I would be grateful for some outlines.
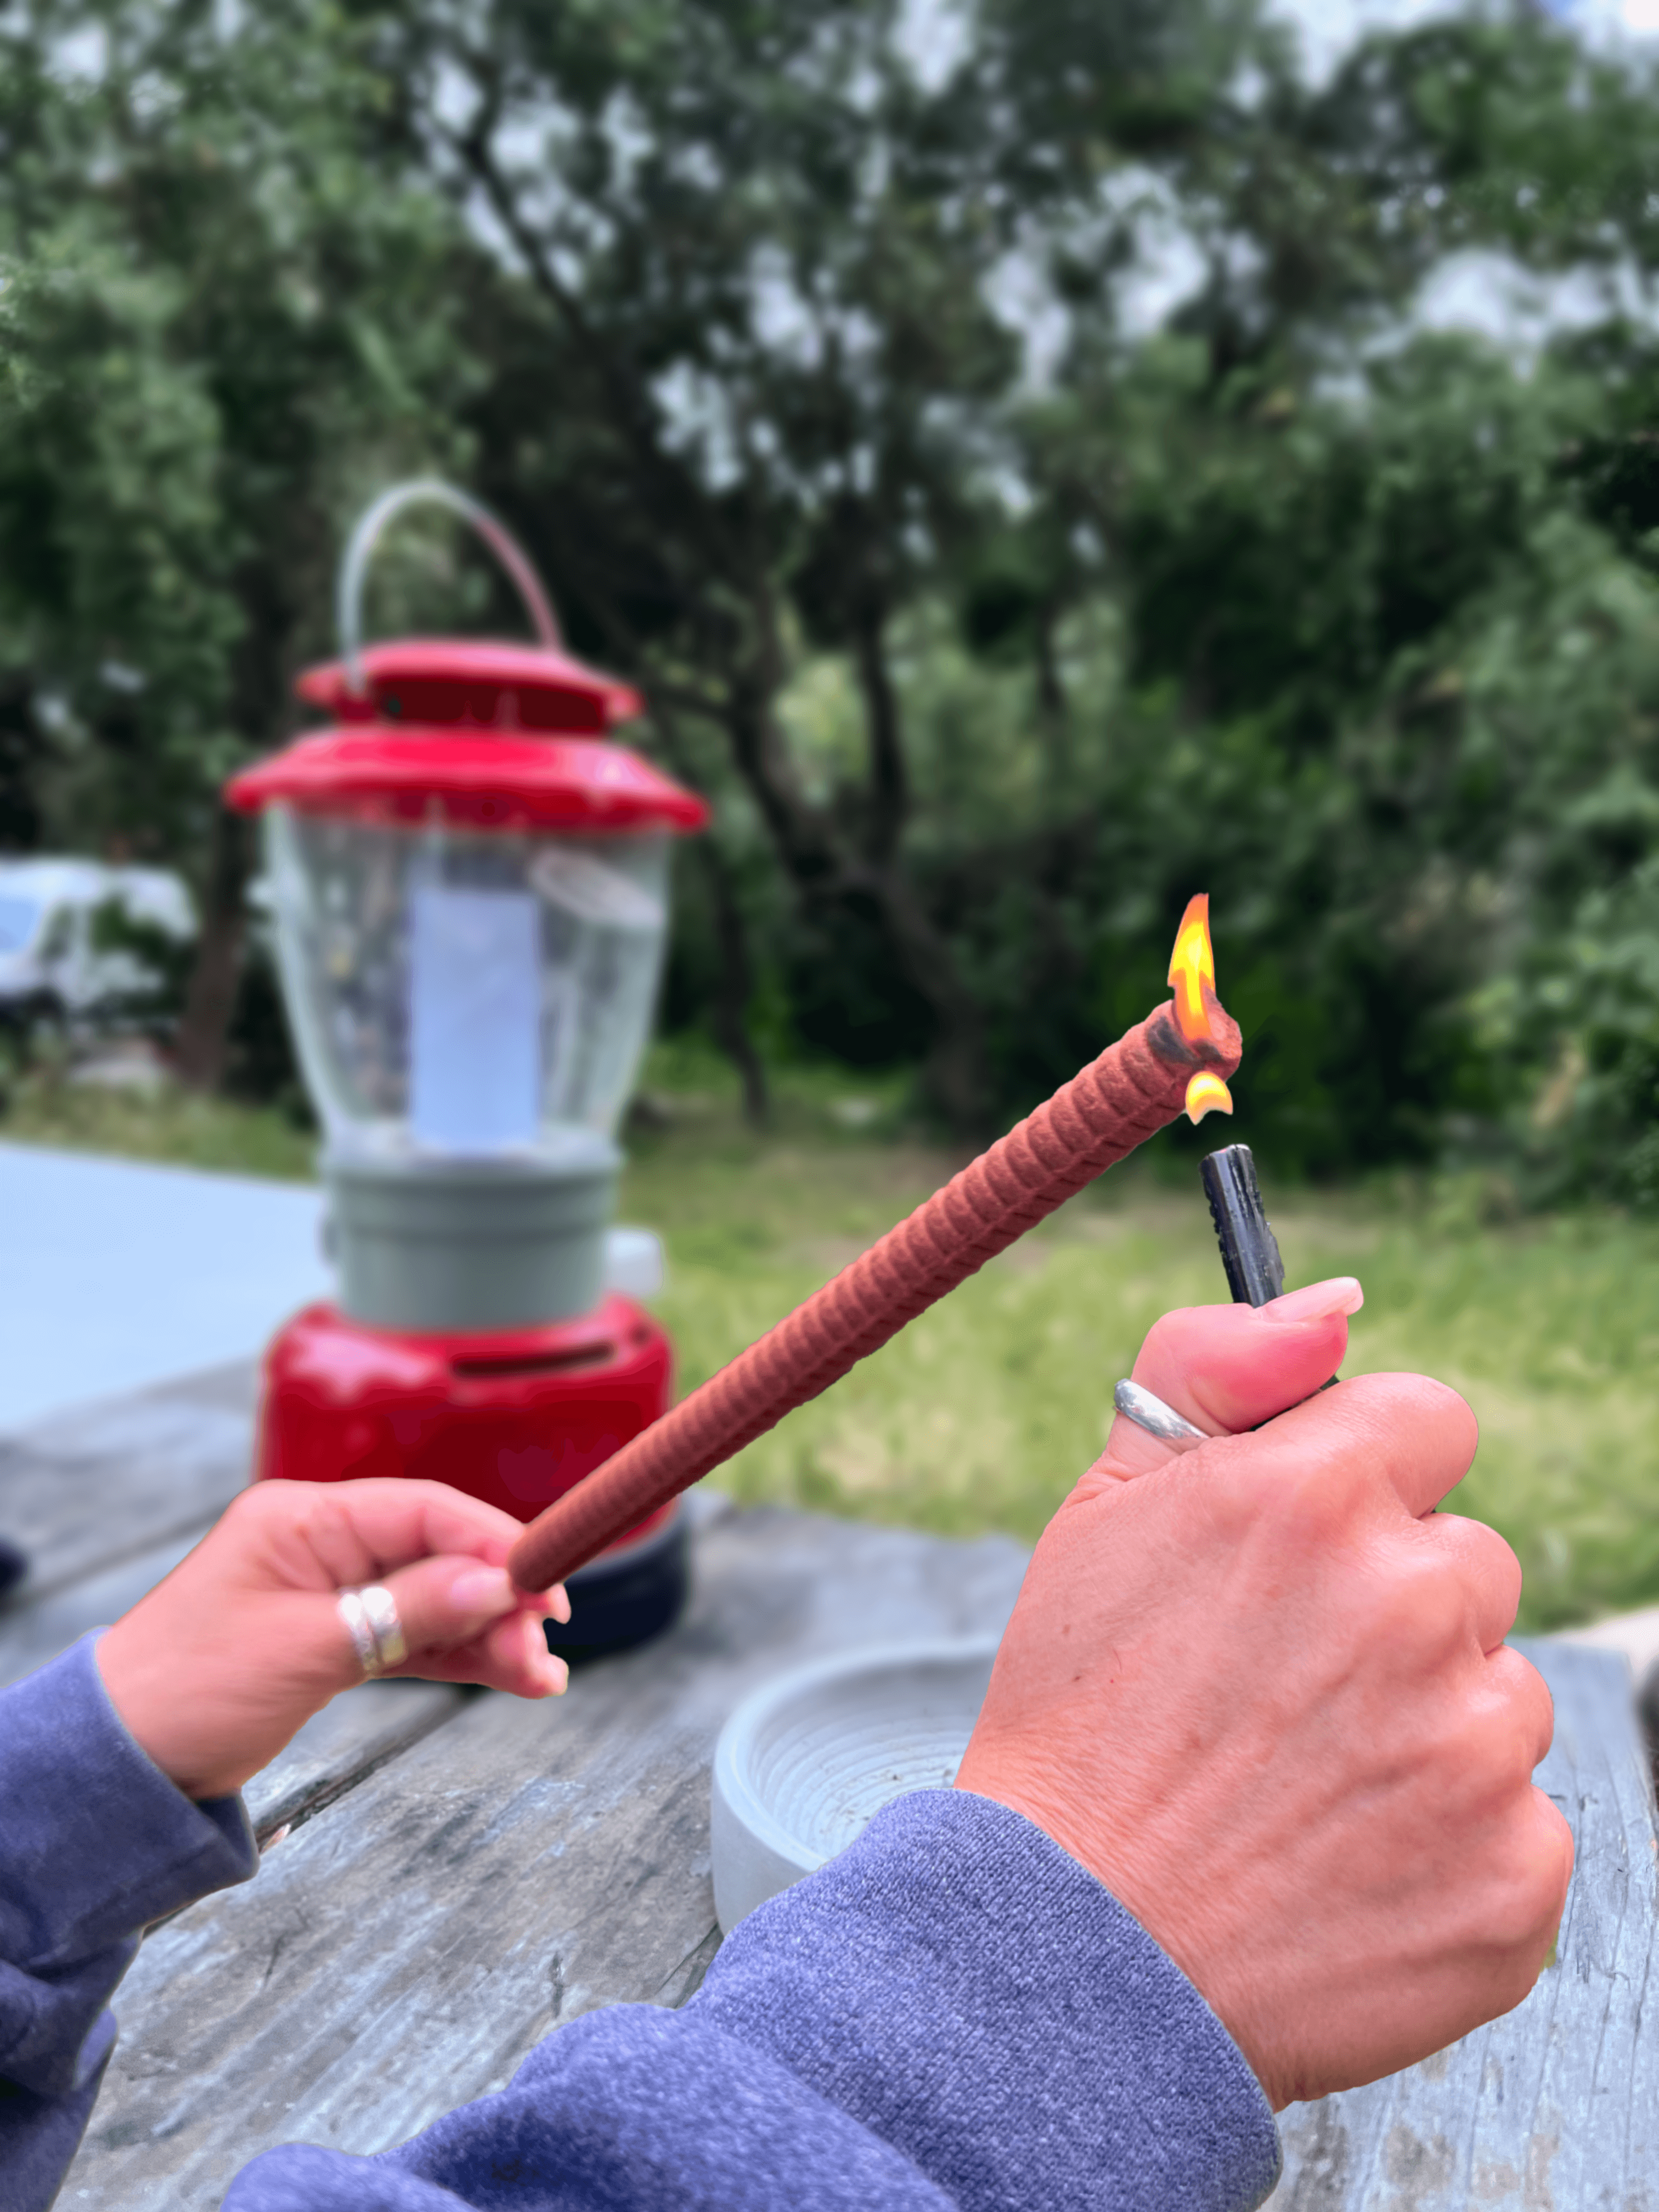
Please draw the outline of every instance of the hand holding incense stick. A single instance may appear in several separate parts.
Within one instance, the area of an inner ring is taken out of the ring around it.
[[[1176,994],[818,1291],[528,1526],[507,1562],[520,1588],[539,1589],[562,1579],[806,1401],[818,1395],[919,1314],[1185,1109],[1194,1120],[1232,1105],[1225,1084],[1240,1059],[1239,1030],[1216,996],[1206,895],[1188,902],[1169,970]]]

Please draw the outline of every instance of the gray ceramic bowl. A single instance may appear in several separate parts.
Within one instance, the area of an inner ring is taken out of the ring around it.
[[[881,1807],[912,1790],[950,1786],[983,1702],[998,1644],[994,1639],[868,1648],[790,1671],[748,1697],[730,1716],[717,1742],[713,1769],[712,1850],[716,1911],[726,1933],[754,1907],[819,1867],[853,1842]]]

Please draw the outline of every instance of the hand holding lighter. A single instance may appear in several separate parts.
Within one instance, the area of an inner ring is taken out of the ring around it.
[[[1258,1307],[1283,1294],[1284,1263],[1263,1205],[1249,1146],[1235,1143],[1205,1158],[1201,1173],[1233,1301]],[[1188,1451],[1207,1439],[1204,1432],[1145,1388],[1126,1378],[1115,1387],[1115,1407],[1120,1413],[1178,1452]]]

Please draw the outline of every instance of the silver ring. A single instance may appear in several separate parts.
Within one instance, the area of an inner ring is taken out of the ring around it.
[[[341,1591],[337,1601],[339,1615],[351,1638],[356,1653],[366,1679],[373,1679],[401,1664],[408,1656],[407,1644],[392,1594],[381,1584]]]
[[[1113,1399],[1117,1413],[1180,1454],[1190,1451],[1211,1437],[1150,1391],[1128,1378],[1116,1383]]]

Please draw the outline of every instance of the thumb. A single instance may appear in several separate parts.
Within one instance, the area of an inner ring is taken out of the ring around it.
[[[1336,1373],[1346,1352],[1348,1317],[1364,1304],[1363,1287],[1354,1277],[1340,1277],[1297,1290],[1256,1310],[1240,1304],[1178,1310],[1163,1316],[1150,1332],[1134,1364],[1133,1378],[1211,1436],[1248,1431],[1310,1396]],[[1151,1471],[1176,1456],[1173,1449],[1119,1414],[1114,1423],[1105,1451],[1085,1479],[1125,1480]]]
[[[407,1665],[428,1653],[450,1650],[472,1643],[495,1624],[520,1608],[538,1620],[550,1614],[568,1621],[570,1609],[562,1586],[529,1595],[519,1591],[504,1566],[489,1565],[472,1555],[457,1554],[428,1558],[382,1577],[382,1583],[394,1600],[407,1648]]]

